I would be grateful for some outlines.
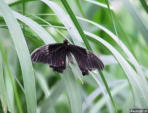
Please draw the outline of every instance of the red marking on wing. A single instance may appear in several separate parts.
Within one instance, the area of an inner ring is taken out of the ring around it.
[[[63,66],[65,64],[63,60],[61,63]]]

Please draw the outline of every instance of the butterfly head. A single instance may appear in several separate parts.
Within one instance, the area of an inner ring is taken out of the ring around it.
[[[67,39],[66,38],[63,42],[65,45],[69,45],[69,43]]]

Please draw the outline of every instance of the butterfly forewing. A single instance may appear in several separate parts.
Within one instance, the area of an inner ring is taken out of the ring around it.
[[[32,61],[35,62],[39,62],[49,64],[53,69],[54,70],[58,72],[58,71],[62,72],[65,69],[66,65],[65,60],[66,62],[66,53],[64,48],[64,44],[62,43],[58,43],[60,44],[56,44],[46,45],[36,49],[36,50],[32,52],[31,57]]]
[[[49,60],[51,59],[49,59],[51,56],[48,49],[49,45],[45,45],[47,46],[43,46],[39,48],[38,48],[32,52],[31,56],[31,60],[34,62],[48,63],[49,63]]]

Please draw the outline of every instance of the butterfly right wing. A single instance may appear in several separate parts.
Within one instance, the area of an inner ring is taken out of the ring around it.
[[[69,45],[70,52],[73,54],[75,58],[82,73],[84,75],[88,74],[88,70],[87,57],[87,53],[86,49],[83,48],[78,46],[73,45]]]
[[[86,50],[86,49],[83,48],[78,46],[72,45],[70,45],[70,50],[71,52],[74,56],[79,66],[80,70],[81,70],[83,75],[89,74],[88,73],[88,71],[95,70],[93,69],[98,69],[102,70],[104,67],[104,65],[102,61],[95,55],[91,52]]]

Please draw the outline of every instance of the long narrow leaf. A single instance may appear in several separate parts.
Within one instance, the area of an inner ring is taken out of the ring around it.
[[[132,86],[133,90],[135,94],[136,102],[136,106],[139,107],[147,107],[148,105],[147,101],[145,100],[148,99],[148,95],[147,97],[148,91],[148,86],[147,81],[143,79],[144,78],[138,76],[134,70],[128,63],[120,54],[116,49],[111,46],[113,45],[111,45],[107,42],[101,38],[91,33],[87,32],[85,32],[87,35],[91,37],[95,40],[100,42],[110,50],[120,64],[127,76]],[[138,97],[141,96],[140,98]],[[144,90],[146,91],[143,91]]]
[[[92,48],[91,48],[89,43],[88,40],[87,40],[85,35],[81,27],[74,14],[72,10],[66,0],[61,0],[61,1],[69,15],[71,19],[79,33],[85,44],[88,50],[92,50]]]
[[[21,14],[17,12],[13,11],[14,16],[21,21],[27,25],[35,32],[36,32],[37,35],[38,33],[38,37],[39,35],[46,44],[53,43],[55,43],[55,41],[52,36],[51,37],[49,33],[48,35],[48,32],[43,29],[45,28],[43,28],[37,23],[31,19],[25,16],[24,16]]]
[[[102,99],[98,102],[91,108],[90,113],[95,113],[101,110],[101,109],[104,105],[106,101],[106,99],[104,98]],[[112,95],[114,96],[118,94],[121,90],[126,88],[128,84],[126,83],[121,83],[121,84],[112,90]],[[108,95],[107,97],[106,95],[107,99],[109,99]]]
[[[64,83],[63,85],[62,80],[61,80],[58,82],[57,83],[53,88],[51,91],[50,96],[46,99],[44,101],[41,105],[41,111],[42,113],[46,113],[49,112],[49,111],[55,104],[62,92],[63,92],[64,88]]]
[[[6,114],[7,110],[7,96],[5,83],[4,78],[3,71],[3,67],[2,63],[3,65],[1,54],[0,55],[0,97],[3,109],[3,113],[4,111]]]
[[[87,22],[93,25],[107,33],[121,48],[126,54],[128,57],[129,61],[133,64],[137,71],[139,75],[144,77],[144,75],[141,67],[133,55],[125,45],[120,39],[121,38],[119,38],[109,30],[103,26],[94,22],[84,18],[79,17],[77,18],[83,21]]]
[[[0,7],[0,12],[2,15],[5,21],[8,26],[10,33],[12,37],[13,42],[15,46],[15,48],[17,52],[18,58],[19,58],[22,71],[23,75],[24,86],[25,90],[25,94],[27,106],[28,112],[36,112],[36,107],[37,103],[36,98],[36,93],[35,80],[32,66],[30,58],[30,56],[26,42],[20,27],[15,18],[13,15],[11,10],[3,0],[1,0]]]
[[[146,0],[140,0],[141,3],[143,7],[147,13],[148,15],[148,6],[146,2]]]
[[[10,85],[12,84],[13,89],[11,90],[14,91],[15,96],[17,105],[20,113],[21,111],[22,113],[22,109],[20,101],[18,94],[17,87],[16,89],[16,84],[12,75],[12,73],[9,66],[6,53],[5,52],[2,47],[2,44],[0,40],[0,51],[2,55],[4,62],[6,70],[7,70],[8,76],[9,79],[11,84]]]
[[[126,7],[130,14],[132,18],[135,23],[135,25],[136,25],[138,30],[140,31],[143,36],[143,37],[148,44],[148,36],[147,38],[148,34],[148,24],[147,26],[148,23],[146,21],[137,9],[132,5],[130,1],[126,0],[123,1],[125,7]]]
[[[60,20],[64,25],[71,36],[72,37],[75,44],[82,46],[80,42],[82,42],[82,39],[78,31],[73,23],[70,18],[69,15],[68,15],[64,12],[62,8],[60,8],[57,4],[52,1],[44,0],[40,0],[49,6],[55,13]]]
[[[66,68],[68,69],[63,73],[62,77],[63,79],[63,83],[64,83],[67,90],[67,91],[71,105],[72,114],[73,113],[81,113],[82,111],[82,102],[81,93],[78,85],[75,78],[70,70],[70,68]]]
[[[91,3],[95,5],[97,5],[103,8],[107,8],[107,5],[94,0],[84,0],[87,2]]]

